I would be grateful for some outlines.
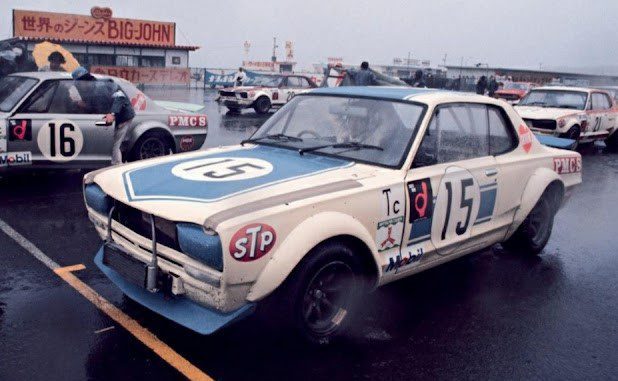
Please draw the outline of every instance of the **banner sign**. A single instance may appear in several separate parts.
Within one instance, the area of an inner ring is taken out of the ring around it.
[[[100,74],[118,77],[125,79],[133,83],[150,84],[179,84],[188,85],[190,81],[190,68],[176,68],[154,67],[129,67],[107,66],[91,66],[91,72],[95,74]]]
[[[146,44],[167,47],[175,46],[175,23],[107,17],[112,15],[111,9],[107,8],[94,13],[98,17],[70,14],[20,10],[13,10],[13,31],[14,37],[21,37],[56,40],[79,40],[84,42]]]
[[[212,70],[205,69],[204,74],[204,80],[205,86],[213,87],[230,87],[234,85],[234,78],[236,74],[236,71]],[[252,72],[254,71],[245,70],[246,75],[246,79],[242,85],[251,86],[257,85],[265,79],[271,78],[272,76],[267,76],[262,73]]]

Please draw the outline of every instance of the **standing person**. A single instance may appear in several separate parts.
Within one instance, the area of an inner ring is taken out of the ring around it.
[[[484,95],[487,88],[487,80],[486,76],[482,75],[476,85],[476,93],[480,95]]]
[[[423,71],[419,69],[415,72],[414,77],[412,84],[412,87],[426,88],[427,86],[423,78]]]
[[[239,67],[238,71],[235,75],[234,80],[234,85],[235,87],[239,87],[243,85],[243,84],[246,80],[247,76],[243,68],[241,67]]]
[[[13,50],[17,55],[15,60],[17,68],[17,72],[33,72],[38,70],[38,68],[34,62],[28,57],[28,53],[24,44],[16,44]]]
[[[94,93],[84,101],[86,107],[92,107],[95,105],[88,105],[95,101],[100,102],[101,97],[112,97],[111,110],[104,117],[105,122],[109,124],[115,123],[114,134],[114,138],[112,150],[112,165],[122,164],[122,154],[121,147],[133,120],[135,112],[129,99],[116,83],[112,81],[105,81],[105,86],[100,86],[100,83],[95,84],[93,91]],[[83,67],[79,67],[72,72],[72,77],[77,81],[97,81],[95,77],[91,74]]]
[[[490,97],[494,97],[495,92],[497,91],[499,86],[494,76],[492,75],[490,78],[488,86],[488,94]]]
[[[51,71],[55,72],[64,71],[64,70],[61,66],[61,65],[66,63],[66,61],[64,57],[60,52],[56,51],[54,51],[48,56],[48,60],[49,64],[41,68],[40,71]]]
[[[376,84],[376,80],[375,75],[369,68],[369,64],[367,61],[363,61],[361,64],[360,70],[354,74],[354,81],[357,86],[370,86]]]

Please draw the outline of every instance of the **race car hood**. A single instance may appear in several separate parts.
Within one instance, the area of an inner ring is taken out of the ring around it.
[[[528,106],[515,106],[516,110],[521,117],[525,119],[555,119],[576,113],[578,110],[571,109],[553,108],[548,107]]]
[[[175,155],[133,163],[100,171],[95,174],[93,180],[107,194],[119,201],[142,211],[170,220],[204,224],[209,217],[246,205],[244,210],[231,217],[257,210],[260,205],[267,207],[337,191],[359,187],[358,180],[371,175],[380,169],[376,167],[354,163],[350,161],[311,154],[300,155],[297,151],[266,146],[233,146]]]
[[[227,91],[241,92],[245,91],[258,90],[266,88],[267,87],[261,86],[241,86],[239,87],[235,87],[225,88],[222,90]]]

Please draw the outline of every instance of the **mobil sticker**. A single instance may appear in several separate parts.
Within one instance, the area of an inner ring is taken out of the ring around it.
[[[185,115],[170,115],[168,118],[168,125],[171,127],[207,127],[208,123],[207,122],[207,115],[191,114],[187,114]]]

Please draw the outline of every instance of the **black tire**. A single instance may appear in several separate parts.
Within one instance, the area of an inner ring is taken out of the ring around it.
[[[132,148],[130,156],[130,161],[135,161],[155,157],[163,156],[169,154],[172,149],[169,135],[165,133],[157,131],[145,132],[137,141]]]
[[[330,343],[332,339],[344,332],[358,298],[365,286],[360,267],[351,248],[339,242],[333,241],[324,243],[313,249],[284,283],[277,300],[278,305],[287,324],[302,338],[313,344],[324,345]]]
[[[575,140],[575,145],[574,143],[573,149],[576,149],[579,144],[579,137],[580,139],[581,131],[580,126],[576,125],[574,125],[565,133],[560,134],[560,137]]]
[[[614,132],[604,141],[607,147],[607,149],[611,152],[618,152],[618,130]]]
[[[547,196],[543,195],[513,235],[502,245],[509,249],[521,251],[529,255],[537,255],[541,252],[548,242],[552,232],[555,210]]]
[[[254,110],[259,114],[265,114],[269,111],[271,107],[271,103],[268,97],[266,96],[260,96],[254,103]]]

